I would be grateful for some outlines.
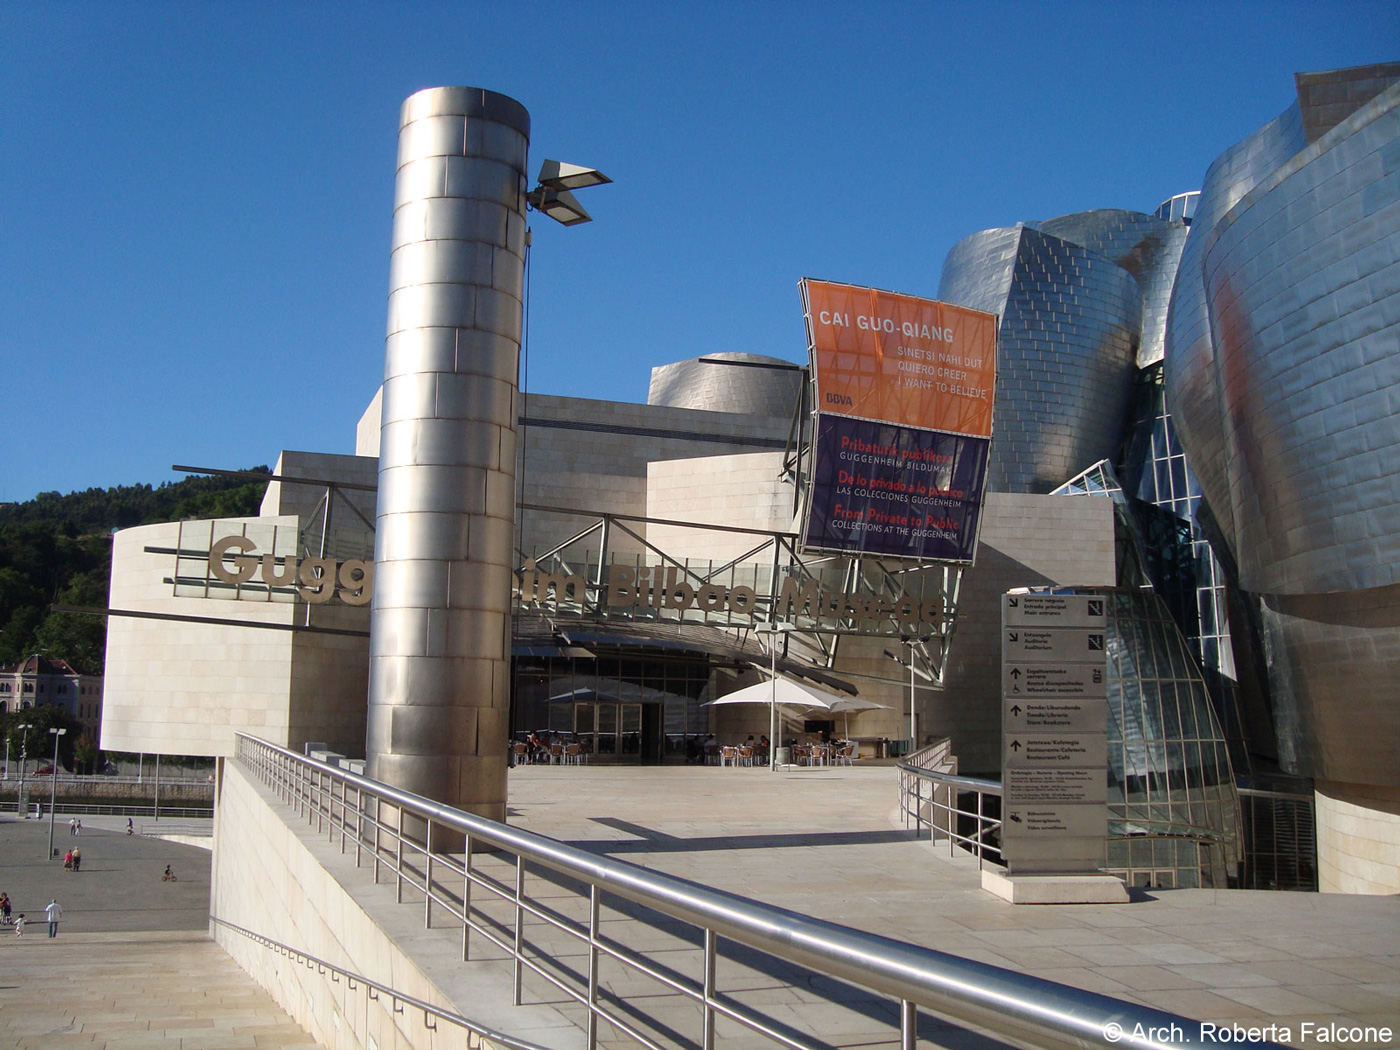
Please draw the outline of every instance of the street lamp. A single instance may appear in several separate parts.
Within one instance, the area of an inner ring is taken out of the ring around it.
[[[776,759],[779,740],[779,727],[776,696],[776,658],[778,635],[790,632],[796,629],[794,624],[782,622],[771,622],[757,625],[755,629],[756,633],[770,635],[769,642],[771,664],[770,677],[770,713],[769,754],[770,770],[776,771]]]
[[[548,159],[543,162],[538,178],[538,184],[526,197],[529,206],[567,227],[591,221],[591,217],[572,195],[571,190],[605,184],[613,181],[595,169]]]
[[[33,728],[33,724],[22,724],[15,727],[21,732],[21,757],[20,780],[17,798],[17,813],[24,815],[27,804],[27,798],[25,790],[25,769],[27,758],[27,732]]]
[[[46,859],[51,859],[54,854],[53,844],[56,795],[56,785],[58,777],[58,753],[60,737],[68,732],[66,728],[50,728],[49,733],[54,736],[54,754],[51,777],[51,796],[48,853]]]
[[[905,636],[900,639],[908,646],[908,656],[907,660],[898,654],[886,649],[884,655],[909,670],[909,695],[910,699],[909,722],[910,747],[911,751],[917,750],[917,720],[916,691],[917,679],[921,678],[931,683],[936,680],[929,674],[918,670],[916,662],[916,650],[921,640],[915,636]]]

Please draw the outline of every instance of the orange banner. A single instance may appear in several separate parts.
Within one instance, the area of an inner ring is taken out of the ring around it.
[[[996,368],[996,315],[943,303],[869,288],[803,279],[801,285],[816,379],[817,411],[977,437],[990,437]]]

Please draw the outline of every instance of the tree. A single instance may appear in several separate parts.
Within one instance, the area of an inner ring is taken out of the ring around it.
[[[83,732],[81,724],[63,708],[52,704],[38,704],[33,707],[0,715],[0,726],[4,737],[10,740],[12,760],[25,750],[30,759],[53,759],[54,741],[48,730],[56,728],[66,729],[66,733],[59,738],[59,763],[70,770],[74,765],[73,756],[78,737]],[[23,723],[32,727],[24,733],[17,728]]]
[[[74,744],[73,753],[73,759],[77,771],[84,773],[91,774],[99,752],[96,743],[88,733],[82,733]]]

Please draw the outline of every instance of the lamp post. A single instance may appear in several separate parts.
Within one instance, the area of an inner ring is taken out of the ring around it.
[[[915,639],[911,636],[908,640],[909,650],[910,688],[910,713],[909,720],[910,742],[910,754],[918,750],[916,695],[915,648]]]
[[[776,654],[779,635],[795,630],[795,624],[781,622],[771,622],[758,625],[755,629],[757,633],[769,635],[770,661],[770,713],[769,754],[770,770],[776,771],[776,759],[779,742],[779,727],[776,696]]]
[[[17,813],[23,815],[27,807],[27,797],[25,787],[25,769],[27,758],[27,732],[33,728],[33,724],[21,724],[16,727],[21,733],[21,757],[20,780],[17,797]]]
[[[10,777],[9,765],[10,757],[10,736],[7,732],[5,743],[5,763],[3,773],[3,778],[6,782]]]
[[[68,732],[66,728],[50,728],[49,732],[54,738],[54,754],[51,778],[51,796],[48,852],[45,859],[51,859],[54,853],[53,843],[56,795],[56,784],[58,777],[58,753],[60,737]]]

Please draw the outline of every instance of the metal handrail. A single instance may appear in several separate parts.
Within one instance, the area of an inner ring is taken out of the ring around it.
[[[427,1022],[428,1017],[447,1021],[506,1050],[550,1050],[547,1047],[511,1036],[475,1022],[461,1014],[441,1007],[396,990],[387,985],[286,944],[217,917],[211,917],[211,921],[263,946],[277,951],[294,962],[317,968],[319,973],[331,973],[333,982],[340,977],[346,978],[348,990],[355,991],[357,984],[364,985],[369,992],[389,996],[393,1013],[400,1013],[400,1003],[410,1006],[424,1014],[426,1029],[435,1030],[435,1025]],[[369,999],[375,999],[379,995],[370,994]]]
[[[1032,1046],[1049,1048],[1128,1047],[1158,1050],[1206,1045],[1198,1021],[828,922],[591,854],[549,838],[468,814],[239,733],[235,755],[301,816],[355,852],[357,866],[368,852],[377,879],[381,865],[390,868],[401,902],[405,885],[424,894],[424,926],[431,926],[435,907],[462,923],[464,960],[474,933],[511,954],[515,972],[514,998],[520,1004],[522,973],[527,968],[588,1009],[588,1046],[595,1047],[600,1018],[654,1050],[662,1047],[610,1006],[600,987],[598,966],[601,955],[634,968],[695,1002],[702,1011],[701,1049],[713,1050],[716,1016],[724,1016],[794,1050],[817,1048],[717,988],[716,963],[720,938],[877,993],[898,1002],[901,1048],[915,1050],[919,1009]],[[602,935],[598,921],[604,896],[626,901],[696,927],[703,935],[702,975],[685,976]],[[588,953],[586,986],[575,987],[526,950],[524,931],[527,915],[583,942]],[[589,917],[586,925],[528,897],[525,876],[529,868],[544,869],[584,885]],[[472,864],[481,848],[515,858],[512,885],[488,875]],[[477,891],[489,892],[514,907],[514,923],[490,922],[480,910]],[[466,849],[458,856],[438,851],[436,830],[463,838]],[[421,840],[404,831],[416,820],[424,825]],[[392,820],[379,816],[389,807]]]
[[[997,816],[989,815],[983,799],[990,797],[1001,798],[1003,793],[1001,782],[930,769],[921,763],[922,756],[940,748],[941,742],[907,756],[897,763],[901,778],[900,809],[907,828],[913,823],[915,834],[921,834],[925,825],[929,827],[931,839],[936,840],[940,834],[948,839],[950,857],[961,847],[976,857],[980,871],[986,862],[1003,867],[1000,851],[987,840],[1001,828],[1000,808]],[[961,793],[973,793],[976,803],[975,809],[963,809],[960,804]],[[972,822],[972,834],[964,834],[959,829],[959,818],[966,818]],[[943,814],[942,824],[937,818],[937,814]]]

